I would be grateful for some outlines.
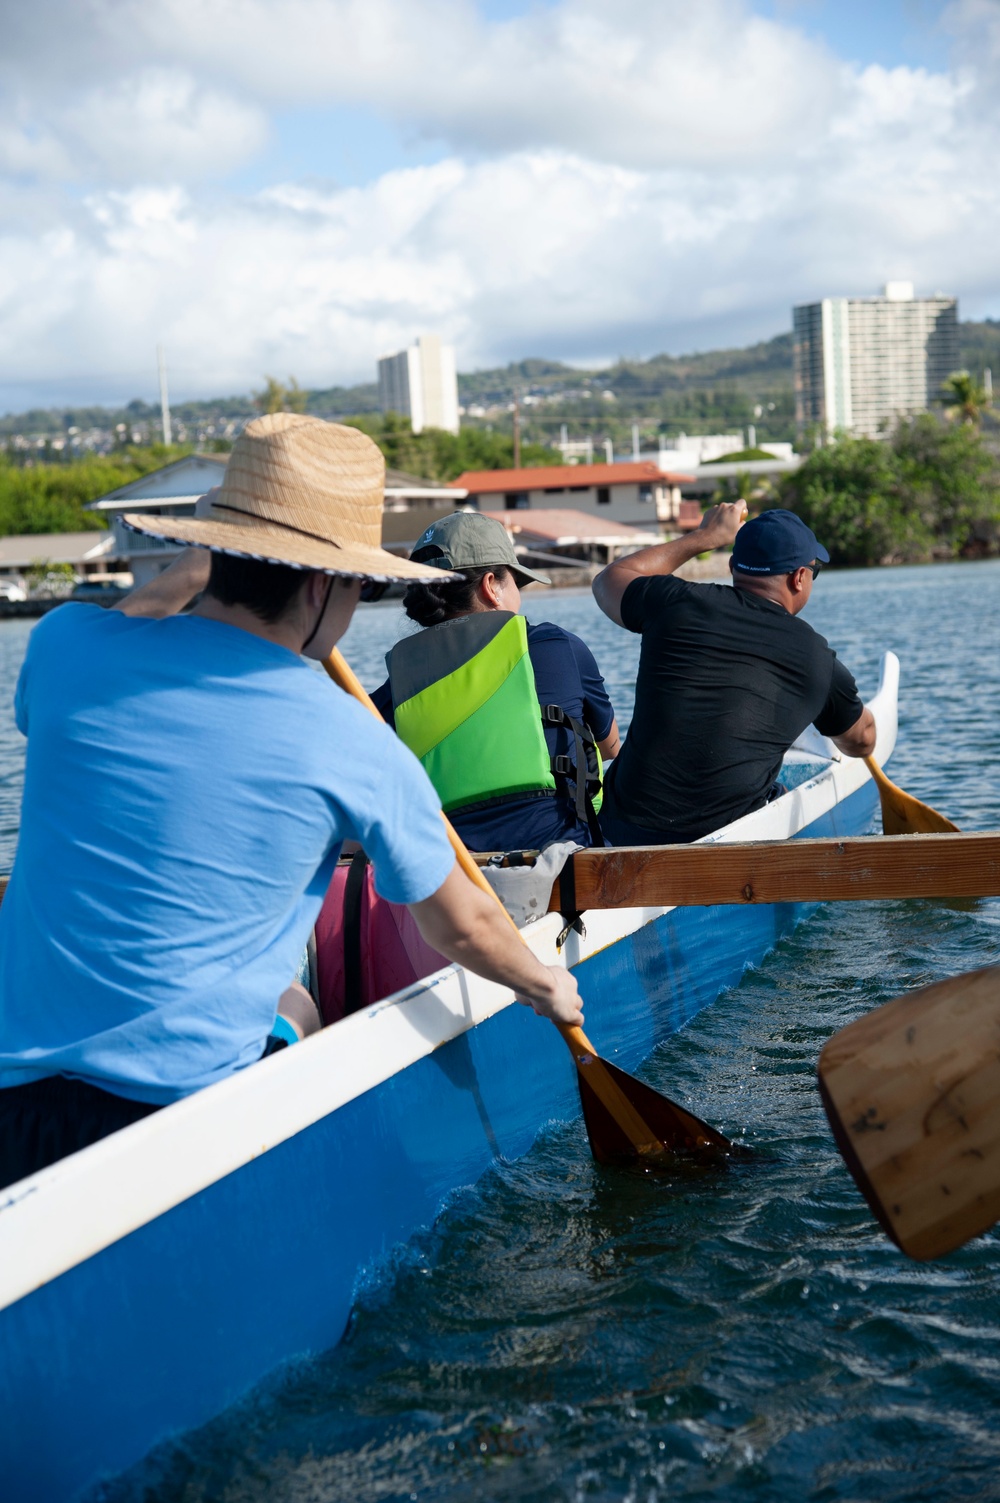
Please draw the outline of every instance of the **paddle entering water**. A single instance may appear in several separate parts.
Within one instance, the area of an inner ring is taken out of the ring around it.
[[[959,832],[955,824],[928,805],[908,794],[892,782],[883,771],[873,756],[868,756],[864,760],[877,786],[880,795],[883,834],[889,836],[896,835]]]
[[[603,1164],[635,1164],[650,1169],[671,1167],[672,1156],[681,1153],[715,1158],[743,1151],[712,1127],[676,1103],[601,1058],[579,1027],[555,1022],[575,1061],[585,1124],[594,1157]],[[335,683],[381,719],[378,710],[337,648],[324,662],[324,668]],[[524,938],[446,817],[442,815],[457,861],[470,880],[496,901],[523,943]]]

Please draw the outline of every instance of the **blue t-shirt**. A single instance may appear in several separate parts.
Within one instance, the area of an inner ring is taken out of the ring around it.
[[[424,900],[443,883],[454,862],[432,786],[414,756],[364,709],[291,651],[240,629],[190,615],[153,621],[76,603],[51,612],[33,631],[15,695],[16,722],[28,741],[21,827],[15,865],[0,913],[0,1088],[55,1074],[75,1077],[131,1099],[162,1105],[225,1077],[258,1059],[319,911],[343,839],[359,839],[374,863],[379,893],[398,904]]]
[[[528,647],[540,706],[554,703],[587,726],[598,743],[608,735],[614,720],[614,712],[594,655],[580,637],[553,623],[527,624]],[[588,824],[577,819],[575,806],[565,794],[510,799],[494,807],[449,816],[462,839],[473,851],[502,851],[520,849],[542,849],[557,841],[573,840],[586,847],[593,843]],[[568,755],[575,765],[574,737],[566,727],[544,726],[550,756]],[[371,696],[385,719],[394,725],[393,702],[388,680]]]

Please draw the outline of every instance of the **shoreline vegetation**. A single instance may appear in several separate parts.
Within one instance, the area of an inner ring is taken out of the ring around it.
[[[866,567],[992,557],[1000,554],[1000,453],[976,425],[925,414],[899,423],[892,435],[884,439],[842,438],[812,452],[797,472],[783,478],[778,484],[747,496],[752,511],[781,505],[799,515],[828,548],[833,566]]]
[[[721,482],[714,500],[746,497],[752,513],[781,505],[799,514],[828,548],[834,566],[864,567],[1000,555],[1000,439],[991,413],[983,431],[978,420],[927,413],[899,423],[892,435],[877,439],[842,437],[808,454],[799,470],[774,482],[740,475]],[[193,451],[194,445],[127,446],[106,455],[83,455],[46,463],[0,454],[0,536],[101,530],[102,518],[84,507],[97,497]],[[389,414],[346,419],[376,439],[390,467],[441,482],[457,478],[464,470],[506,468],[513,465],[513,439],[499,432],[470,428],[455,435],[434,430],[413,434],[408,420]],[[528,466],[559,462],[559,454],[541,445],[522,445],[522,463]]]

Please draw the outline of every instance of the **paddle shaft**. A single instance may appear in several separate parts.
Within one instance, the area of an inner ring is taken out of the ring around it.
[[[662,1140],[647,1124],[602,1065],[600,1058],[580,1027],[552,1020],[571,1052],[578,1069],[587,1068],[587,1081],[601,1101],[641,1154],[662,1152]],[[444,813],[442,818],[457,860],[466,876],[496,902],[521,942],[526,945],[524,937],[473,859]],[[336,647],[322,665],[336,684],[362,704],[377,718],[381,720],[380,712]]]

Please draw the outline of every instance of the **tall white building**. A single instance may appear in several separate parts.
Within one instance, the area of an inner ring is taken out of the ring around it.
[[[437,335],[424,335],[409,349],[381,358],[378,362],[379,395],[382,412],[392,411],[410,418],[413,431],[417,434],[426,428],[436,428],[458,434],[459,428],[457,380],[454,348],[442,344]]]
[[[890,429],[897,418],[925,411],[940,395],[942,383],[959,365],[957,299],[940,295],[916,300],[911,282],[889,282],[881,296],[864,298],[832,298],[794,308],[794,377],[798,430],[817,428],[826,437],[840,430],[854,435],[876,437]]]

